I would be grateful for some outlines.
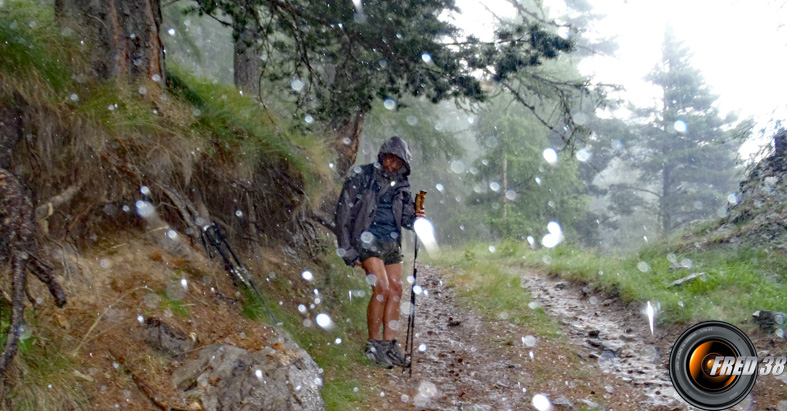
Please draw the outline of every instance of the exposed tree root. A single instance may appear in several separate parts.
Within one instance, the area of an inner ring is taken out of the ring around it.
[[[5,371],[17,352],[21,326],[23,322],[26,278],[25,268],[29,269],[37,278],[46,284],[58,307],[62,307],[66,302],[66,296],[63,290],[52,274],[50,266],[42,261],[38,255],[38,248],[35,241],[36,225],[34,221],[34,210],[31,202],[17,179],[5,169],[0,168],[0,260],[5,259],[11,262],[12,270],[12,294],[11,298],[12,310],[11,321],[8,330],[8,336],[0,362],[0,379],[2,379]]]

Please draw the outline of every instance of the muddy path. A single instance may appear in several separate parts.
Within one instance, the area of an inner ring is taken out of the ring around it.
[[[484,318],[473,310],[459,307],[456,302],[454,290],[447,286],[438,269],[425,266],[420,268],[418,282],[425,290],[417,297],[416,352],[412,376],[399,370],[375,370],[370,379],[373,390],[373,404],[369,404],[370,409],[417,410],[533,410],[540,400],[547,399],[554,409],[607,409],[630,410],[641,409],[640,404],[647,399],[638,387],[614,373],[604,375],[598,364],[598,356],[593,356],[585,347],[540,336],[533,330],[516,326],[505,320]],[[649,407],[645,409],[676,409],[668,407],[653,408]],[[548,307],[548,299],[538,304]]]
[[[677,327],[670,330],[650,329],[650,324],[638,307],[625,305],[617,298],[605,298],[586,285],[577,285],[561,279],[525,271],[511,273],[520,276],[523,292],[529,293],[536,304],[522,309],[541,308],[559,323],[563,336],[559,338],[542,337],[536,332],[501,319],[484,318],[481,314],[457,304],[454,291],[436,268],[425,266],[419,268],[419,283],[425,291],[417,297],[416,351],[412,376],[400,369],[389,370],[373,369],[367,378],[373,392],[366,409],[409,410],[594,410],[690,410],[674,390],[669,380],[667,364],[671,345],[681,332]],[[762,388],[755,388],[754,394],[733,409],[737,411],[778,409],[771,393],[755,399]],[[773,380],[756,385],[772,386]]]

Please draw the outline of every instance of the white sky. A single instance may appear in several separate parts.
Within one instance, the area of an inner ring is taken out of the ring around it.
[[[614,57],[594,57],[583,62],[580,68],[584,74],[591,75],[598,81],[623,85],[628,90],[617,96],[640,105],[648,105],[656,96],[656,91],[642,78],[650,72],[660,59],[665,26],[670,22],[676,35],[692,51],[691,64],[701,72],[706,83],[719,98],[717,102],[722,114],[735,111],[741,119],[752,115],[762,127],[773,118],[787,119],[787,8],[787,0],[589,0],[595,13],[607,15],[595,28],[601,36],[616,36],[619,48]],[[493,18],[479,0],[457,0],[456,4],[463,12],[454,18],[457,25],[483,38],[488,36],[494,26]],[[488,0],[482,2],[499,15],[511,15],[514,9],[504,0]],[[562,0],[544,0],[558,11]]]

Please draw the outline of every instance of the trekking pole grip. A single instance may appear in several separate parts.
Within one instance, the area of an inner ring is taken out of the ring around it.
[[[424,203],[426,192],[426,191],[421,190],[415,197],[415,211],[416,213],[425,211],[424,210]]]

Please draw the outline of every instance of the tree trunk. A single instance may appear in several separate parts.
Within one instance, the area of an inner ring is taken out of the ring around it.
[[[507,200],[506,196],[507,190],[507,170],[508,166],[507,161],[507,157],[504,153],[503,164],[503,188],[502,193],[503,191],[503,221],[507,220],[507,205],[506,207]]]
[[[61,24],[72,27],[83,36],[85,43],[94,48],[91,56],[94,73],[97,77],[106,79],[127,76],[131,77],[144,76],[165,83],[164,49],[160,37],[161,13],[160,0],[55,0],[56,17]]]
[[[662,171],[662,175],[663,179],[662,184],[662,194],[660,200],[660,205],[662,229],[664,234],[669,234],[672,226],[671,215],[669,207],[672,199],[669,197],[670,193],[671,176],[670,175],[670,168],[665,166]]]
[[[234,45],[234,82],[237,88],[242,91],[245,95],[260,97],[260,88],[261,64],[260,54],[261,52],[258,42],[257,32],[248,28],[236,28],[235,29],[239,36]]]
[[[358,110],[350,119],[338,122],[334,127],[335,133],[335,137],[331,143],[331,147],[336,153],[337,157],[335,169],[339,178],[343,178],[347,173],[350,167],[355,163],[360,141],[361,134],[365,116],[364,112]]]

